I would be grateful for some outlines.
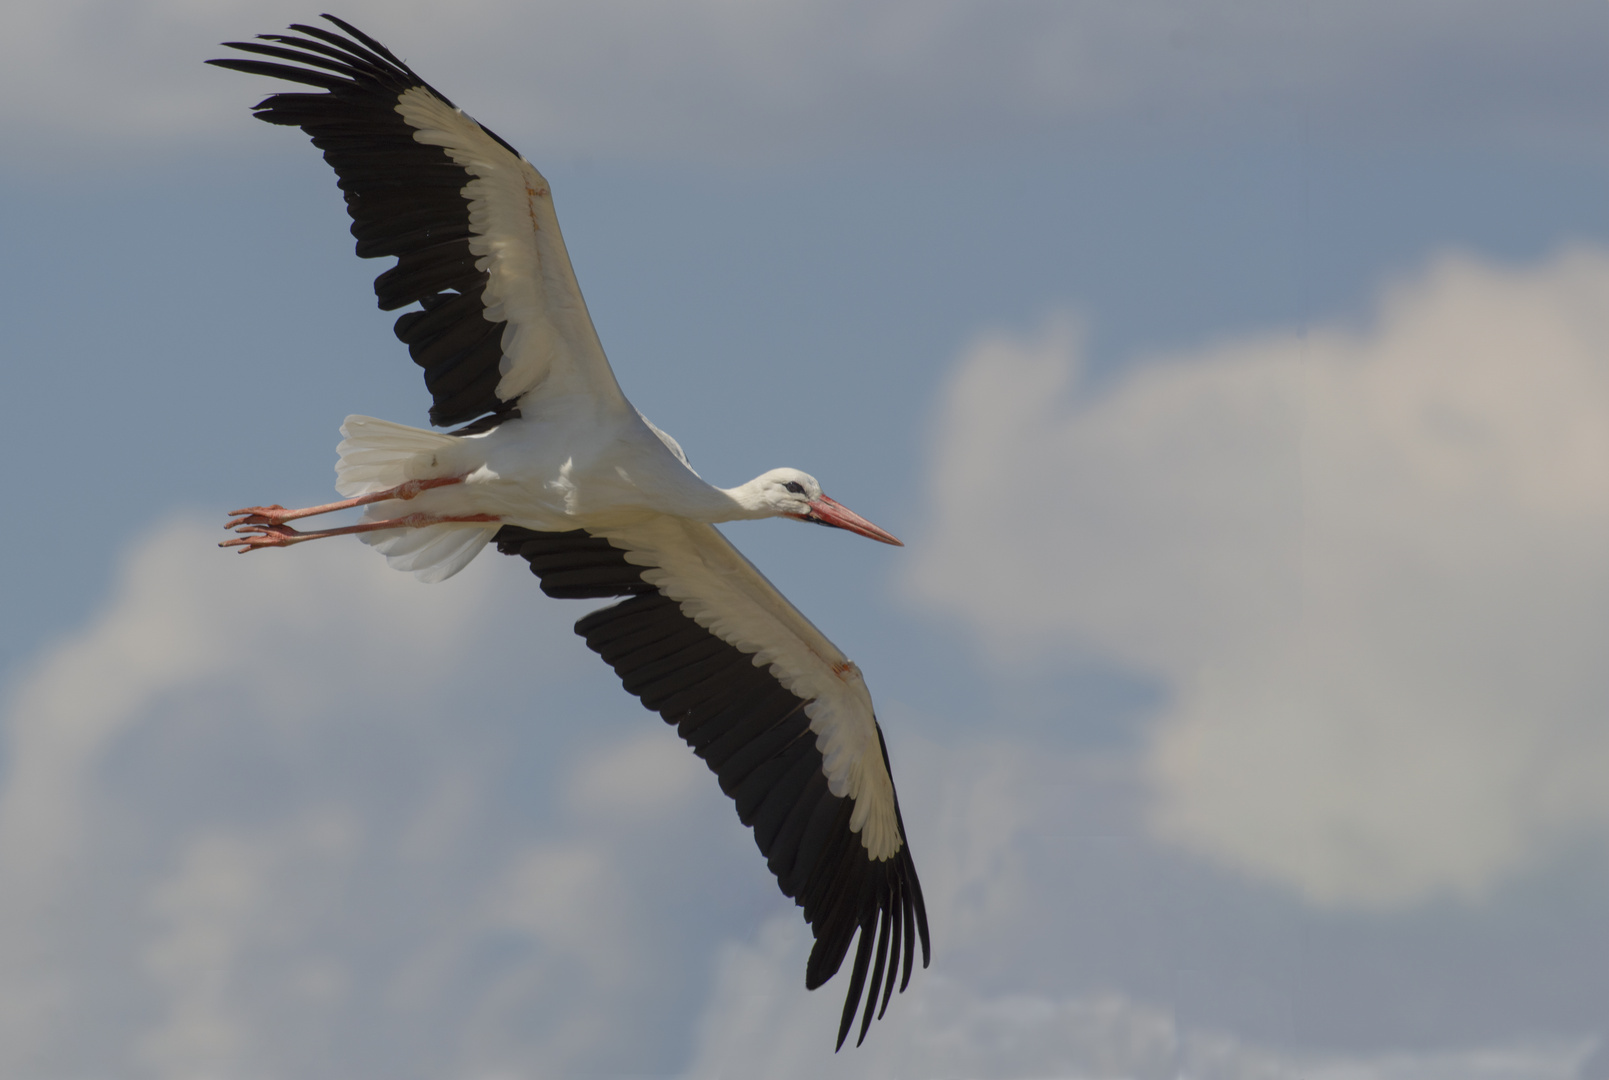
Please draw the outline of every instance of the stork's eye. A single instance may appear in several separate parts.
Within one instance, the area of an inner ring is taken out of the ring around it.
[[[794,494],[804,494],[804,489],[801,484],[796,481],[788,481],[783,485],[785,489]]]

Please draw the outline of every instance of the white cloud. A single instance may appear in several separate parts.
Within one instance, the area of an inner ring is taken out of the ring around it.
[[[1262,336],[1148,362],[1104,389],[1080,381],[1076,324],[1056,321],[1037,340],[983,339],[964,356],[946,394],[932,476],[933,523],[910,586],[917,597],[969,620],[1004,671],[1089,652],[1166,678],[1171,692],[1149,752],[1160,834],[1328,905],[1390,908],[1442,895],[1479,896],[1571,837],[1608,831],[1609,679],[1602,661],[1609,628],[1609,256],[1583,249],[1531,268],[1506,269],[1455,256],[1388,290],[1371,327]]]
[[[906,141],[945,149],[1090,120],[1117,119],[1149,125],[1235,115],[1253,132],[1294,134],[1300,108],[1327,133],[1541,138],[1568,147],[1597,132],[1599,4],[1555,4],[1544,13],[1501,3],[1370,3],[1297,10],[1276,4],[981,4],[888,0],[875,4],[687,0],[674,4],[524,3],[499,0],[453,5],[352,0],[344,16],[379,37],[493,127],[557,153],[754,160]],[[0,47],[0,116],[20,154],[44,152],[49,161],[87,141],[162,146],[240,130],[241,105],[255,92],[243,80],[199,67],[219,43],[313,18],[300,0],[63,0],[19,8]]]
[[[781,919],[768,923],[756,941],[723,946],[717,982],[702,1026],[698,1054],[684,1075],[691,1080],[736,1080],[760,1075],[776,1080],[810,1080],[814,1078],[965,1077],[981,1080],[1177,1080],[1571,1080],[1581,1063],[1593,1050],[1592,1039],[1515,1041],[1468,1049],[1382,1055],[1301,1055],[1248,1042],[1224,1031],[1182,1024],[1170,1009],[1116,994],[1056,997],[1030,993],[987,995],[956,979],[930,972],[858,1050],[834,1055],[820,1044],[819,1029],[833,1022],[836,1003],[817,997],[801,1008],[797,1000],[793,964],[805,938],[803,929]]]
[[[216,551],[217,529],[177,522],[135,544],[105,611],[26,670],[5,709],[6,765],[0,804],[0,1074],[246,1079],[264,1076],[531,1076],[595,1071],[670,1075],[688,1064],[696,1024],[757,1039],[744,1017],[788,1013],[803,1059],[830,1053],[844,977],[811,995],[801,985],[809,937],[707,770],[666,726],[632,702],[568,629],[577,609],[541,598],[519,563],[486,557],[443,586],[421,586],[353,543],[242,557]],[[1024,955],[1063,946],[1032,932],[1045,886],[1019,848],[1043,808],[1047,777],[1082,774],[1003,743],[949,749],[914,737],[923,720],[890,702],[901,783],[945,975],[919,971],[914,987],[976,971],[1007,980]],[[774,986],[765,1000],[710,993],[721,965],[760,926]],[[928,1007],[907,994],[894,1003],[867,1060],[896,1061],[903,1045],[891,1018]],[[985,1035],[1017,1014],[1010,1001],[976,1023]],[[1030,1062],[1051,1053],[1032,1040],[1010,1060]]]
[[[483,559],[443,586],[421,586],[353,543],[239,558],[213,549],[217,529],[174,523],[135,545],[108,606],[82,632],[51,649],[22,678],[4,716],[7,769],[0,792],[0,1074],[246,1079],[264,1076],[530,1076],[595,1072],[668,1075],[701,1062],[694,1029],[709,1031],[709,1053],[729,1062],[780,1013],[791,1019],[776,1045],[798,1045],[800,1060],[830,1060],[844,977],[811,994],[801,985],[809,932],[775,885],[712,777],[669,729],[630,700],[568,629],[574,608],[542,599],[513,560]],[[972,1000],[954,981],[980,974],[1009,984],[1023,959],[1067,946],[1039,931],[1047,886],[1020,848],[1047,800],[1047,778],[1088,773],[1002,743],[949,748],[915,738],[923,719],[889,703],[902,785],[943,970],[917,972],[912,995],[900,996],[862,1054],[834,1060],[890,1063],[913,1051],[897,1019]],[[1041,1006],[1009,995],[966,1022],[975,1060],[1051,1062],[1067,1041],[1040,1028],[1007,1055],[996,1044]],[[718,989],[723,969],[744,963],[759,927],[765,994]],[[592,691],[619,708],[619,721],[591,701]]]
[[[185,843],[177,869],[150,886],[147,903],[154,930],[140,954],[141,968],[165,1005],[156,1022],[135,1040],[134,1055],[159,1076],[230,1075],[246,1063],[273,1060],[272,1036],[254,1010],[248,983],[263,960],[258,950],[289,945],[296,956],[283,972],[286,989],[308,1009],[335,1008],[349,1004],[350,975],[339,959],[307,950],[295,932],[309,920],[308,906],[328,899],[304,884],[328,876],[354,855],[362,836],[350,814],[335,809],[310,813],[264,834],[246,836],[236,832],[202,833]]]
[[[808,934],[788,920],[770,921],[755,942],[723,946],[715,989],[702,1025],[699,1052],[685,1075],[701,1079],[766,1076],[775,1080],[803,1080],[828,1075],[847,1078],[954,1076],[988,1078],[1097,1076],[1163,1080],[1178,1075],[1181,1039],[1170,1014],[1116,997],[1054,1000],[1028,994],[990,999],[939,973],[923,973],[859,1048],[834,1054],[819,1032],[835,1029],[840,1002],[818,993],[802,1004],[797,998],[796,958]]]
[[[15,691],[6,711],[6,779],[0,797],[0,876],[7,884],[0,899],[0,955],[7,959],[0,985],[0,1054],[24,1062],[33,1048],[61,1035],[66,1001],[83,991],[53,949],[73,947],[41,931],[57,914],[76,908],[75,885],[96,874],[108,837],[94,835],[124,809],[108,803],[98,785],[109,756],[126,747],[133,726],[183,688],[230,681],[232,693],[216,704],[218,723],[267,710],[293,726],[306,721],[318,701],[355,688],[394,698],[413,672],[459,660],[452,632],[464,625],[478,596],[469,590],[432,597],[416,607],[377,574],[358,572],[330,591],[335,554],[317,553],[296,568],[289,561],[240,565],[217,556],[210,530],[175,526],[154,536],[133,551],[120,596],[91,628],[46,655]],[[412,609],[446,634],[391,637],[376,627],[420,625],[406,616]],[[304,620],[319,622],[317,643],[304,636]]]
[[[887,695],[882,708],[932,924],[934,957],[857,1051],[830,1053],[845,977],[811,994],[802,987],[809,932],[776,888],[724,795],[671,730],[631,701],[568,629],[577,608],[542,599],[517,561],[484,557],[449,584],[422,587],[354,543],[240,558],[213,550],[217,530],[177,523],[135,545],[106,609],[26,670],[3,713],[6,770],[0,793],[0,1074],[172,1078],[640,1075],[1175,1076],[1178,1062],[1200,1077],[1313,1076],[1229,1032],[1220,1020],[1185,1026],[1172,1014],[1170,969],[1200,965],[1227,985],[1286,985],[1255,958],[1276,954],[1286,929],[1261,930],[1267,905],[1243,914],[1210,873],[1172,861],[1143,837],[1135,765],[991,738],[947,745],[920,737],[929,721]],[[1426,1058],[1391,1071],[1372,1060],[1334,1062],[1338,1076],[1416,1077]],[[1544,1064],[1565,1058],[1519,1046],[1480,1059]],[[1223,940],[1247,942],[1247,967],[1219,955]],[[1231,992],[1228,1011],[1261,1022]]]
[[[711,771],[678,740],[665,733],[655,733],[612,748],[583,764],[570,784],[569,799],[577,810],[588,815],[628,815],[646,818],[674,809],[711,781]]]
[[[625,697],[568,628],[577,611],[539,596],[522,566],[490,556],[443,587],[420,586],[355,545],[311,545],[286,555],[238,557],[216,550],[217,528],[172,523],[134,547],[106,611],[24,671],[3,715],[7,742],[0,814],[0,1074],[256,1077],[266,1075],[443,1075],[613,1059],[627,1068],[664,1053],[662,1026],[678,1021],[676,1007],[623,1040],[607,1019],[670,981],[697,986],[702,943],[764,878],[710,894],[727,862],[759,863],[714,782],[692,786],[703,770],[669,730]],[[600,803],[621,794],[607,770],[623,764],[639,784],[612,815]],[[656,885],[670,866],[695,870],[690,881]],[[601,689],[618,712],[588,703]],[[524,740],[548,753],[511,753]]]

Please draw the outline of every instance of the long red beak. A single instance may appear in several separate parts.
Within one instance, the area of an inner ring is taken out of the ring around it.
[[[823,495],[808,503],[811,513],[804,515],[790,515],[802,520],[844,529],[878,541],[896,546],[904,546],[900,540],[827,496]]]

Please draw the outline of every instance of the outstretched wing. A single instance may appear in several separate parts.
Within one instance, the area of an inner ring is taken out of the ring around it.
[[[533,393],[584,393],[627,408],[596,334],[569,261],[545,178],[507,143],[463,113],[379,43],[343,21],[325,15],[342,33],[296,23],[293,34],[264,35],[257,41],[225,44],[274,61],[229,58],[207,61],[218,66],[321,88],[323,92],[274,93],[255,106],[258,119],[304,129],[338,175],[361,258],[396,256],[397,264],[374,281],[382,310],[423,306],[398,318],[394,329],[424,373],[433,401],[429,419],[436,425],[464,424],[483,416],[481,430],[516,412],[520,398]]]
[[[841,1048],[865,992],[859,1040],[887,1006],[903,958],[900,990],[909,983],[918,935],[924,968],[929,959],[929,934],[921,890],[908,848],[882,736],[864,683],[855,667],[712,526],[663,516],[622,530],[541,532],[505,525],[495,537],[500,551],[526,558],[548,595],[566,598],[629,597],[579,620],[575,631],[616,670],[626,689],[670,723],[716,774],[786,894],[801,906],[816,938],[807,966],[806,988],[815,989],[839,970],[857,930],[860,934],[837,1042]]]

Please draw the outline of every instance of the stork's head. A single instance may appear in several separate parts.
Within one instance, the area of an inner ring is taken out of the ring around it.
[[[781,468],[766,472],[746,486],[755,489],[761,504],[771,516],[781,516],[847,530],[887,544],[903,546],[900,540],[826,496],[815,478],[796,469]]]

